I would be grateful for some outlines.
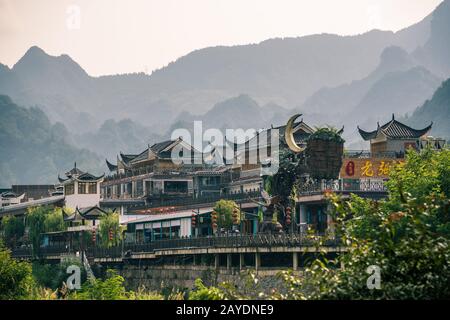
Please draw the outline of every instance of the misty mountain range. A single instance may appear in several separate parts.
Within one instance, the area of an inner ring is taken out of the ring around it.
[[[196,50],[149,75],[143,73],[92,77],[67,55],[51,56],[39,47],[31,47],[12,68],[0,64],[0,93],[12,98],[11,104],[29,107],[38,107],[49,119],[48,131],[56,125],[65,144],[95,155],[96,160],[108,157],[112,160],[119,151],[133,153],[141,151],[149,144],[168,137],[174,128],[192,126],[193,120],[204,120],[204,127],[227,128],[258,128],[282,124],[293,113],[300,112],[304,114],[304,120],[311,125],[331,124],[337,126],[346,125],[345,136],[350,147],[359,147],[356,126],[373,127],[376,121],[386,121],[392,112],[402,116],[411,114],[429,98],[450,74],[450,2],[446,0],[431,14],[417,24],[396,32],[375,30],[355,36],[343,36],[324,34],[294,38],[272,39],[256,44],[225,47],[220,46]],[[0,166],[0,186],[22,181],[11,172],[6,179]],[[37,182],[53,182],[55,177],[39,177]],[[70,166],[71,161],[60,168],[60,162],[52,167],[57,171]],[[3,130],[2,145],[8,131]]]

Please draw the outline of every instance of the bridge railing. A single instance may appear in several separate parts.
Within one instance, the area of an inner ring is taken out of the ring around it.
[[[293,233],[295,234],[267,234],[245,235],[210,236],[209,237],[185,238],[159,240],[148,243],[138,244],[129,244],[124,247],[124,251],[137,252],[152,252],[160,250],[179,249],[202,248],[214,248],[247,247],[282,247],[310,246],[315,243],[305,236],[306,235]],[[334,246],[339,244],[339,239],[326,241],[323,245]]]
[[[147,243],[123,244],[108,248],[97,246],[93,246],[86,248],[86,253],[88,257],[103,258],[116,258],[127,257],[134,253],[153,253],[157,251],[166,250],[205,248],[228,248],[251,247],[285,247],[314,246],[314,242],[303,234],[297,233],[292,234],[267,234],[245,235],[210,236],[206,237],[183,238],[158,240]],[[44,257],[69,253],[74,250],[67,247],[42,247],[39,252],[39,256]],[[32,257],[32,253],[31,248],[17,248],[12,250],[12,255],[17,258],[27,258]],[[327,246],[339,246],[340,242],[338,238],[325,241],[322,245]]]

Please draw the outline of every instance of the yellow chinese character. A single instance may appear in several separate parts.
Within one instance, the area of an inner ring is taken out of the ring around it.
[[[378,169],[378,175],[380,176],[384,175],[388,175],[389,174],[389,170],[390,168],[389,164],[385,163],[385,161],[381,161],[380,165]]]
[[[370,161],[366,161],[365,165],[362,167],[361,168],[361,175],[364,176],[372,177],[374,174],[373,168],[372,167],[372,163]]]

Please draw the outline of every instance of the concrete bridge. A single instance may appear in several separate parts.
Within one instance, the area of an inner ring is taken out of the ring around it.
[[[302,258],[315,255],[319,252],[324,252],[331,255],[341,253],[347,249],[341,246],[338,239],[327,240],[322,243],[318,243],[301,234],[268,234],[219,236],[157,240],[152,242],[139,244],[122,244],[118,246],[109,248],[95,247],[80,248],[58,247],[42,247],[37,255],[42,259],[53,260],[58,260],[69,254],[77,252],[84,252],[91,263],[112,264],[129,263],[127,264],[141,263],[152,265],[161,265],[165,264],[178,265],[184,265],[188,264],[202,266],[209,266],[218,269],[224,267],[228,270],[238,267],[240,271],[249,265],[258,271],[265,267],[289,267],[296,271],[303,263]],[[12,255],[19,259],[33,259],[32,248],[17,248],[12,250]]]

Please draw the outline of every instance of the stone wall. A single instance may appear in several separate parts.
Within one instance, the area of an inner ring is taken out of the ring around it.
[[[214,266],[196,265],[186,265],[182,266],[166,265],[161,265],[157,266],[153,265],[145,266],[127,265],[114,268],[125,278],[125,285],[128,290],[136,290],[142,286],[149,290],[155,290],[159,291],[163,289],[167,290],[167,288],[192,289],[197,278],[201,278],[205,285],[216,285],[221,282],[230,282],[240,289],[252,283],[249,272],[256,272],[252,269],[245,269],[241,271],[234,267],[230,269],[223,268],[215,269]],[[258,281],[258,285],[265,290],[282,287],[282,281],[276,276],[280,271],[289,269],[273,269],[259,270],[257,274]],[[295,274],[300,275],[300,270]]]

